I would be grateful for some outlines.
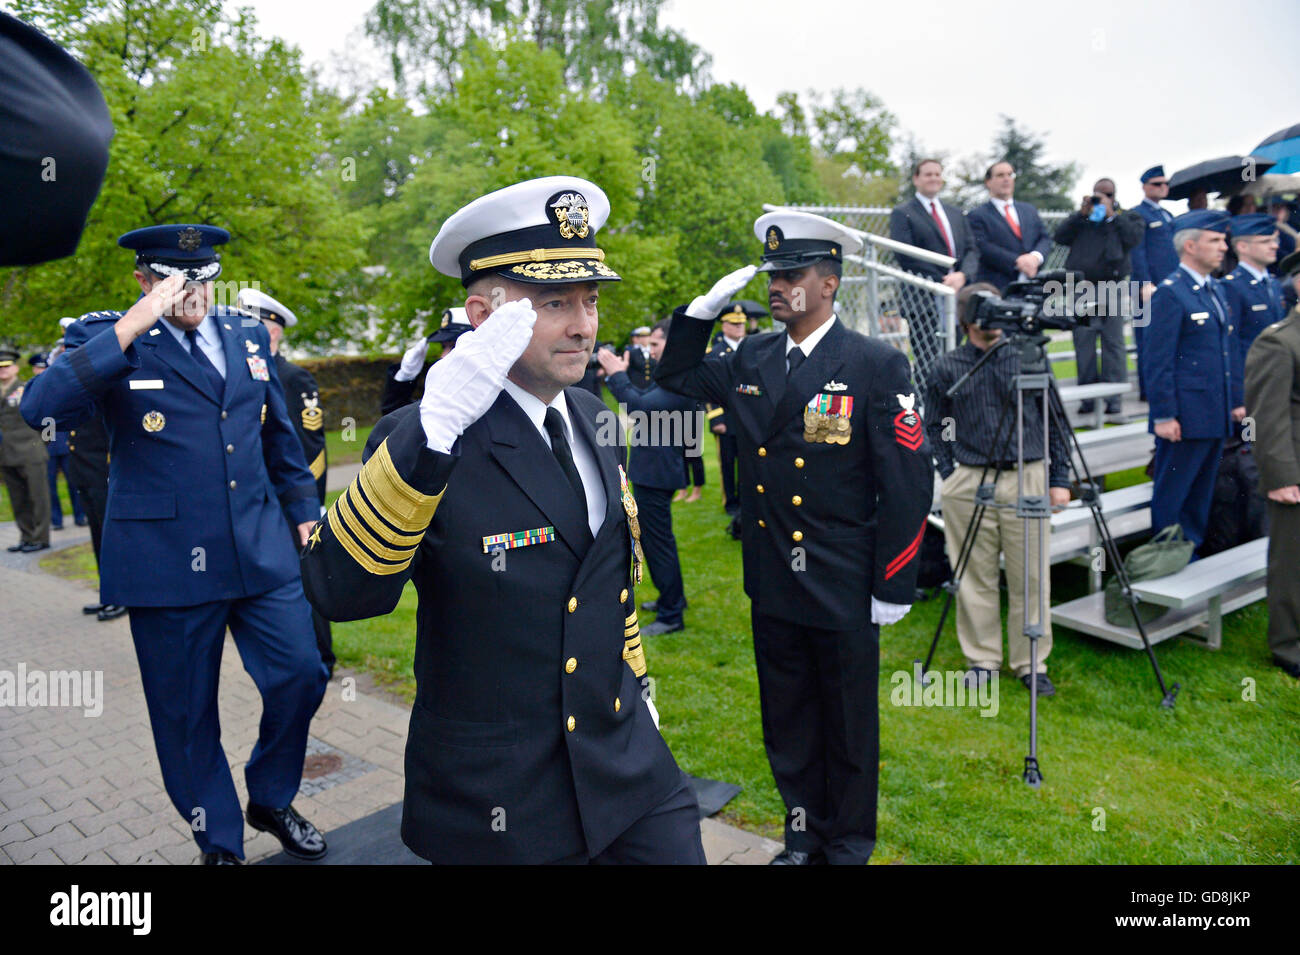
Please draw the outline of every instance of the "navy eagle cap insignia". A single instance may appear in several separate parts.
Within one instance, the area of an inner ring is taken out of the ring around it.
[[[590,213],[586,198],[579,192],[569,192],[560,194],[549,206],[554,212],[561,237],[565,239],[579,238],[584,239],[588,236]]]

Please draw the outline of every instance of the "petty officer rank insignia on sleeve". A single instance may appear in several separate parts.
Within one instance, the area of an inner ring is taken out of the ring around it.
[[[264,381],[269,381],[270,379],[268,367],[265,359],[259,356],[249,355],[246,359],[250,372],[251,377],[255,380]]]
[[[853,406],[853,397],[845,395],[816,394],[808,403],[804,411],[804,437],[807,442],[847,445],[851,438],[851,418]]]
[[[323,426],[323,411],[319,407],[319,399],[317,391],[310,397],[305,393],[300,393],[304,405],[300,415],[303,428],[310,431],[319,431]]]
[[[637,505],[630,489],[626,473],[621,463],[619,469],[621,498],[628,522],[630,533],[632,537],[634,562],[633,581],[639,585],[642,581],[642,566],[644,559],[640,538],[641,534],[639,523]]]
[[[920,448],[924,440],[924,432],[920,417],[914,410],[915,393],[906,395],[896,394],[902,408],[894,418],[895,435],[897,443],[906,448],[914,451]]]

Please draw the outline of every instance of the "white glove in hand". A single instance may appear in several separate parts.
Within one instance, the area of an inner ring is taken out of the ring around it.
[[[880,626],[894,624],[900,620],[908,613],[911,605],[904,605],[882,602],[873,596],[871,602],[871,617],[873,623]]]
[[[428,339],[422,339],[406,350],[401,361],[399,369],[394,376],[397,381],[406,382],[413,381],[423,366],[428,348]]]
[[[537,316],[528,299],[504,303],[476,329],[460,336],[453,351],[433,364],[426,378],[425,390],[420,407],[421,420],[430,449],[447,454],[460,435],[489,409],[498,397],[510,369],[528,345]]]
[[[758,267],[749,265],[735,271],[718,280],[709,292],[704,295],[696,297],[685,310],[685,314],[691,317],[712,321],[719,315],[722,310],[753,277],[756,273]]]

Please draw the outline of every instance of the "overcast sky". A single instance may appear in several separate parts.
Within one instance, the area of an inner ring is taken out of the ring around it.
[[[743,85],[760,109],[772,109],[778,92],[862,86],[874,93],[924,147],[956,157],[988,149],[1003,113],[1046,138],[1049,160],[1079,162],[1084,173],[1074,192],[1081,194],[1100,175],[1116,178],[1121,202],[1131,206],[1142,197],[1136,177],[1149,166],[1163,162],[1168,173],[1202,159],[1247,152],[1274,131],[1300,122],[1300,4],[1293,0],[1258,0],[1233,6],[1201,0],[1098,0],[1088,3],[960,2],[953,0],[889,3],[842,0],[748,0],[744,4],[717,0],[670,0],[663,20],[711,54],[713,79]],[[347,59],[371,0],[243,0],[255,9],[264,29],[300,46],[307,59],[325,65]]]

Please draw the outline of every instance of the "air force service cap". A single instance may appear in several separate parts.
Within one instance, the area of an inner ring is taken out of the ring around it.
[[[596,246],[596,235],[608,219],[610,208],[607,196],[598,186],[586,180],[569,176],[552,176],[517,183],[480,197],[459,210],[443,223],[430,248],[430,262],[440,273],[460,279],[465,286],[481,276],[496,274],[516,282],[540,285],[621,280],[604,262],[605,252]]]
[[[1231,217],[1225,212],[1214,210],[1193,210],[1176,217],[1172,224],[1174,233],[1191,229],[1218,232],[1226,232]]]
[[[762,264],[757,271],[764,272],[803,268],[821,259],[829,259],[842,263],[844,255],[857,253],[862,247],[862,241],[852,230],[830,219],[814,214],[795,211],[774,211],[759,217],[754,224],[755,235],[763,244]]]
[[[1144,184],[1152,179],[1165,177],[1165,173],[1163,169],[1163,165],[1156,165],[1143,172],[1140,177],[1140,181]]]
[[[118,239],[119,246],[136,251],[137,263],[164,277],[183,272],[188,282],[205,282],[217,278],[221,271],[220,258],[214,247],[228,242],[231,236],[225,229],[206,225],[175,224],[146,227],[128,232]]]
[[[1265,213],[1250,213],[1231,217],[1229,224],[1229,229],[1233,237],[1262,236],[1269,236],[1278,231],[1277,222],[1273,217]]]
[[[460,335],[473,330],[464,307],[449,307],[444,311],[439,328],[427,337],[427,341],[431,343],[446,343],[455,341]]]
[[[236,306],[259,319],[267,319],[275,322],[283,328],[295,326],[298,320],[292,311],[267,294],[255,288],[245,287],[238,292]]]

